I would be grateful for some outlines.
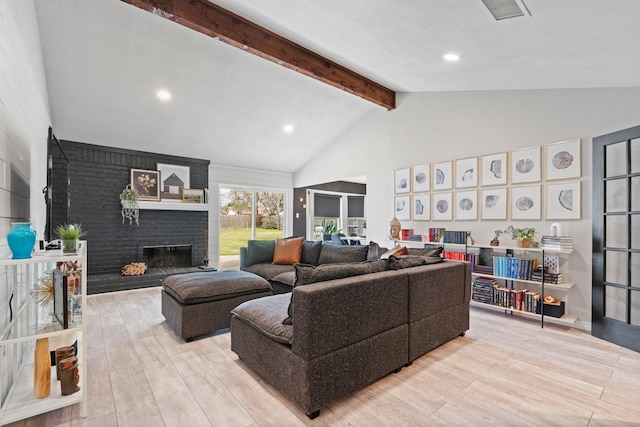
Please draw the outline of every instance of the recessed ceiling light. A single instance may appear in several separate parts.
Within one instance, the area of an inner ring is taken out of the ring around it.
[[[460,60],[460,56],[458,54],[452,53],[448,53],[443,55],[443,58],[448,61],[454,62]]]
[[[171,94],[166,90],[158,90],[156,94],[159,99],[165,101],[172,99],[171,98]]]
[[[285,125],[283,129],[285,131],[283,132],[289,133],[293,132],[294,128],[292,125]]]

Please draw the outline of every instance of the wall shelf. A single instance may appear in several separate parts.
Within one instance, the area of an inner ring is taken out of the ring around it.
[[[168,210],[191,211],[208,211],[209,207],[208,203],[184,203],[180,202],[144,201],[139,201],[139,210]]]

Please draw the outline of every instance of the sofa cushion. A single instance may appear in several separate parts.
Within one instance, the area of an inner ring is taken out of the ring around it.
[[[396,270],[424,265],[439,263],[444,261],[444,258],[438,257],[414,255],[405,255],[399,256],[391,255],[388,260],[388,264],[387,265],[389,270]]]
[[[443,247],[439,246],[441,247],[431,248],[407,248],[408,252],[408,255],[416,255],[432,257],[440,256],[443,250]]]
[[[318,265],[336,263],[359,263],[367,260],[368,246],[362,245],[339,245],[328,243],[322,245]]]
[[[366,261],[358,263],[341,263],[327,264],[316,266],[301,264],[294,265],[295,271],[295,280],[294,287],[306,285],[319,282],[379,272],[387,270],[387,260],[378,260],[376,261]],[[293,324],[293,300],[294,296],[292,292],[291,297],[291,301],[287,310],[288,316],[283,322],[285,324]]]
[[[287,315],[287,307],[290,299],[288,294],[281,294],[247,301],[239,305],[230,312],[273,340],[290,345],[292,341],[293,333],[292,326],[283,324],[283,320]]]
[[[273,253],[273,264],[287,265],[292,265],[300,262],[302,253],[302,246],[304,237],[297,238],[281,239],[275,241],[275,245]]]
[[[291,287],[293,287],[295,283],[296,275],[295,271],[288,271],[279,274],[272,279],[271,281],[273,282],[277,282],[285,284]]]
[[[300,262],[305,264],[314,265],[318,265],[320,254],[322,247],[322,241],[312,241],[304,240],[302,246],[302,253]]]
[[[245,266],[250,266],[250,265],[268,262],[271,263],[273,260],[273,256],[275,244],[275,240],[249,240],[247,244],[247,256],[245,262]]]
[[[367,259],[367,261],[371,261],[380,259],[381,255],[388,251],[388,249],[380,246],[380,245],[373,241],[370,241],[368,248]]]
[[[293,265],[284,265],[274,264],[270,262],[265,262],[252,265],[245,267],[244,271],[250,272],[270,281],[275,277],[281,273],[294,271]]]

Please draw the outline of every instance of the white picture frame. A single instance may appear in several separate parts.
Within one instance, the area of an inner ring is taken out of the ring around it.
[[[478,199],[477,201],[478,194],[477,190],[469,190],[465,191],[457,191],[455,194],[455,220],[477,220],[478,216],[477,214],[478,210]]]
[[[444,190],[448,190],[452,189],[452,171],[453,161],[447,161],[433,164],[432,169],[432,189],[435,191]]]
[[[541,179],[541,165],[540,156],[541,146],[537,146],[511,151],[510,154],[509,168],[510,172],[510,181],[512,184],[533,182],[539,182]]]
[[[430,190],[430,168],[428,164],[426,165],[419,165],[411,167],[411,178],[412,188],[411,186],[413,192],[424,192]]]
[[[570,181],[568,182],[550,183],[545,185],[545,219],[551,220],[566,219],[581,219],[581,181]]]
[[[581,138],[544,145],[545,157],[545,180],[557,180],[581,177]]]
[[[431,199],[430,194],[417,194],[413,195],[412,200],[411,213],[412,211],[412,220],[423,220],[427,221],[431,219],[430,213],[431,211],[431,207],[430,203]]]
[[[403,169],[399,169],[395,171],[394,180],[394,185],[395,191],[394,189],[395,194],[410,193],[410,168],[404,168]]]
[[[399,220],[410,220],[411,215],[410,214],[411,210],[410,201],[410,196],[394,196],[394,216]]]
[[[157,163],[157,168],[160,173],[160,194],[162,202],[171,202],[182,203],[182,194],[184,189],[190,189],[190,167],[177,165]]]
[[[511,187],[510,203],[511,217],[512,220],[537,220],[541,219],[541,207],[540,184],[535,185]]]
[[[450,221],[453,219],[452,192],[447,192],[445,193],[432,193],[432,221]]]
[[[504,188],[493,188],[481,190],[481,198],[479,203],[481,212],[481,220],[507,220],[508,195],[507,188]]]
[[[502,152],[500,153],[490,154],[481,156],[480,169],[481,182],[479,183],[483,186],[489,186],[506,185],[508,180],[508,175],[509,171],[508,166],[508,157],[507,152]]]
[[[469,158],[457,159],[455,163],[456,167],[456,172],[455,176],[456,188],[462,188],[477,187],[478,183],[478,157],[473,157]]]

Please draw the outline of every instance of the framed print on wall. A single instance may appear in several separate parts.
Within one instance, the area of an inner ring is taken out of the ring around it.
[[[417,166],[413,166],[411,169],[412,185],[412,192],[422,192],[430,190],[430,170],[429,165],[421,165]]]
[[[507,152],[481,156],[481,163],[480,167],[481,173],[481,186],[506,185],[507,183],[507,176],[508,172],[507,163]]]
[[[452,161],[448,161],[434,164],[432,168],[433,176],[433,191],[452,189]]]
[[[545,189],[545,219],[581,219],[581,192],[580,181],[573,181],[560,183],[546,184]]]
[[[536,146],[519,150],[511,151],[510,168],[511,182],[512,184],[516,183],[537,182],[541,180],[540,153],[540,146]]]
[[[402,193],[406,193],[410,192],[409,177],[409,172],[410,172],[409,168],[404,168],[395,171],[395,182],[394,180],[395,192],[397,194]]]
[[[478,194],[476,190],[469,191],[460,191],[456,192],[455,197],[455,203],[456,211],[455,220],[477,220],[477,194]]]
[[[551,180],[574,178],[579,178],[581,175],[581,139],[577,139],[545,145],[545,180]]]
[[[131,188],[137,191],[139,200],[156,201],[160,201],[160,191],[159,189],[161,176],[159,171],[155,171],[138,169],[131,169],[130,174],[130,182]]]
[[[433,207],[432,212],[432,220],[446,220],[451,221],[453,216],[452,213],[453,209],[452,204],[452,195],[451,191],[446,193],[434,193],[432,196]]]
[[[183,189],[190,189],[190,167],[175,165],[158,163],[157,167],[160,172],[162,181],[161,183],[160,190],[161,200],[166,201],[181,202]]]
[[[541,217],[541,211],[540,206],[541,202],[540,191],[540,185],[533,185],[529,186],[511,187],[511,195],[510,199],[511,213],[511,220],[539,220]]]
[[[410,196],[396,196],[394,199],[394,216],[399,220],[410,220]]]
[[[430,201],[430,194],[415,194],[412,199],[412,206],[413,220],[430,220],[430,208],[431,210]]]
[[[493,188],[491,189],[485,189],[481,190],[481,198],[480,202],[481,216],[482,220],[507,220],[507,188]]]
[[[476,157],[461,159],[456,160],[456,188],[477,187],[478,181],[478,158]]]

